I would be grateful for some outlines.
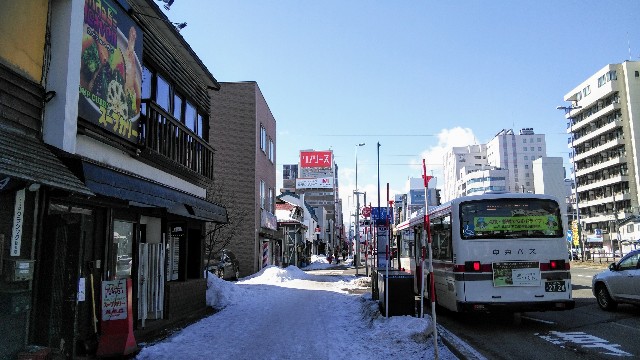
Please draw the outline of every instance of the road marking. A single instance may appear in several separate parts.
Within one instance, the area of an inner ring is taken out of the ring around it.
[[[556,322],[539,319],[526,316],[522,316],[521,318],[523,319],[527,319],[528,320],[542,323],[547,324],[552,324],[552,325],[556,324]]]
[[[565,332],[551,331],[546,335],[537,333],[535,334],[543,339],[561,347],[564,348],[566,343],[572,343],[584,348],[593,349],[603,354],[617,356],[633,356],[633,355],[620,349],[621,345],[609,343],[607,340],[582,332]]]

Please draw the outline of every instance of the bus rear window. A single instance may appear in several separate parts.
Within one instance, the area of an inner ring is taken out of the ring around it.
[[[545,199],[519,198],[508,198],[506,199],[487,199],[465,202],[460,204],[461,234],[462,239],[489,239],[536,238],[555,238],[564,236],[559,205],[556,201]]]

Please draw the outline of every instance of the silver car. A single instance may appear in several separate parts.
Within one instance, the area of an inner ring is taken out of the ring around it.
[[[592,290],[597,302],[601,309],[608,311],[614,311],[619,303],[626,303],[640,305],[640,248],[626,255],[617,262],[610,264],[608,269],[595,275],[592,280]]]

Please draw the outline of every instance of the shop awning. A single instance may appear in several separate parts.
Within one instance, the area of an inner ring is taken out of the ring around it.
[[[129,201],[133,205],[166,208],[169,213],[202,220],[220,223],[228,223],[228,218],[226,208],[206,200],[154,182],[100,166],[83,160],[82,164],[85,183],[89,189],[97,194]]]
[[[53,153],[41,140],[0,126],[0,177],[6,176],[30,183],[35,183],[83,195],[94,196],[93,192],[78,179]]]

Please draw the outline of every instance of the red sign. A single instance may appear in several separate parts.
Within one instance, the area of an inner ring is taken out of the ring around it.
[[[371,208],[369,207],[363,207],[361,211],[361,215],[365,217],[370,217],[371,213]]]
[[[333,163],[332,158],[332,151],[300,151],[300,168],[331,168]]]

